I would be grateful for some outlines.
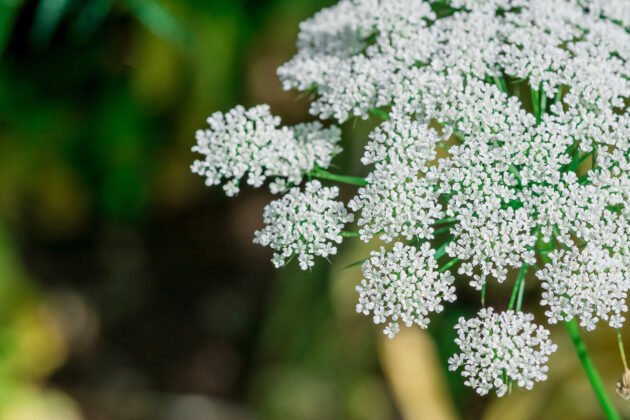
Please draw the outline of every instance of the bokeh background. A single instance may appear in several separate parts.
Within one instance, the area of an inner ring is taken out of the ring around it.
[[[598,419],[600,411],[562,328],[552,330],[560,351],[552,358],[550,380],[529,393],[516,390],[501,400],[477,397],[461,384],[460,375],[448,374],[446,360],[454,352],[452,327],[458,317],[473,314],[479,307],[478,297],[461,280],[460,300],[433,320],[430,331],[404,330],[395,341],[388,341],[368,319],[353,313],[360,270],[344,268],[369,253],[367,246],[349,241],[332,265],[322,261],[310,272],[302,273],[292,264],[279,272],[272,269],[269,251],[251,244],[253,233],[261,224],[263,206],[272,198],[264,190],[243,190],[236,199],[226,199],[221,190],[204,188],[203,180],[189,172],[195,129],[203,127],[208,114],[240,104],[268,103],[289,124],[310,119],[307,99],[293,92],[283,92],[274,70],[292,55],[299,22],[332,2],[321,0],[0,0],[0,420],[75,420],[342,419]],[[613,332],[604,328],[586,338],[611,394],[622,372]],[[335,163],[345,172],[361,173],[358,159],[371,123],[353,120],[345,124],[344,154]],[[504,308],[510,288],[489,288],[487,301]],[[538,291],[529,286],[527,299],[534,304]],[[618,407],[628,415],[628,404],[615,397]]]

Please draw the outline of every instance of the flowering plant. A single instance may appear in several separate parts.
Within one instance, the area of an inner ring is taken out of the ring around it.
[[[548,356],[556,350],[547,329],[534,323],[533,315],[521,311],[527,271],[534,271],[543,291],[541,301],[549,323],[565,322],[596,393],[609,418],[617,416],[580,338],[578,325],[589,331],[604,323],[618,330],[623,325],[630,282],[630,176],[630,1],[620,0],[343,0],[300,24],[297,55],[277,70],[285,88],[314,93],[311,114],[341,123],[351,118],[377,118],[381,122],[370,134],[361,162],[371,169],[365,178],[328,172],[332,158],[339,153],[340,128],[313,123],[283,128],[266,105],[215,114],[209,118],[209,129],[198,131],[195,151],[205,155],[191,167],[211,185],[223,183],[227,195],[237,194],[242,179],[256,188],[269,178],[271,192],[284,195],[265,208],[265,228],[255,234],[255,242],[275,249],[274,264],[279,267],[296,255],[302,270],[313,266],[314,258],[334,255],[343,237],[355,237],[367,242],[375,238],[392,245],[373,252],[363,263],[357,311],[371,316],[393,338],[402,324],[428,328],[429,316],[456,299],[453,272],[469,279],[469,284],[480,292],[483,307],[476,317],[457,323],[459,353],[450,358],[450,369],[461,369],[467,384],[483,395],[494,389],[500,397],[512,384],[529,389],[546,377]],[[506,311],[485,307],[484,295],[489,283],[505,283],[508,278],[516,279]],[[356,194],[346,205],[337,200],[338,188],[324,186],[313,178],[357,186]],[[343,229],[356,218],[356,231]]]

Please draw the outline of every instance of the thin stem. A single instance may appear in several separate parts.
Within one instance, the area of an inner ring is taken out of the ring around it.
[[[446,226],[439,229],[436,229],[434,232],[434,236],[437,236],[443,233],[448,232],[451,228],[451,226]]]
[[[442,273],[446,271],[455,264],[460,261],[460,259],[456,257],[451,260],[443,266],[438,269],[438,273]]]
[[[343,267],[344,270],[347,269],[355,267],[363,264],[366,260],[367,259],[362,259],[357,261],[356,261]]]
[[[520,293],[521,297],[521,303],[522,301],[522,293],[521,288],[524,288],[524,278],[528,268],[528,264],[523,264],[520,269],[517,276],[512,292],[509,303],[508,308],[510,310],[514,309],[514,306],[517,300],[517,297]],[[518,306],[516,310],[520,310],[520,306]]]
[[[446,218],[440,219],[434,222],[433,225],[436,225],[450,223],[448,224],[453,223],[458,221],[458,218],[454,217],[450,217]]]
[[[369,113],[383,120],[384,121],[390,120],[389,113],[379,108],[372,108],[368,110]]]
[[[617,334],[618,346],[622,361],[625,371],[629,371],[625,353],[621,331],[622,330],[618,329],[616,330]]]
[[[499,89],[500,90],[505,93],[508,93],[507,86],[507,85],[504,78],[500,76],[493,76],[493,80],[495,84]]]
[[[359,232],[353,231],[342,231],[340,234],[340,236],[347,238],[351,238],[358,237],[360,236]]]
[[[522,307],[523,298],[526,279],[525,275],[523,275],[523,277],[520,282],[518,294],[516,304],[516,311],[520,311]],[[527,269],[526,267],[525,272],[526,274]]]
[[[512,173],[516,178],[520,186],[521,184],[522,186],[522,179],[519,171],[517,167],[512,164],[511,164],[508,169],[510,173]]]
[[[608,396],[602,381],[587,351],[586,346],[580,335],[579,328],[575,319],[565,323],[568,333],[571,338],[577,353],[579,359],[583,367],[590,382],[592,388],[602,408],[607,419],[612,420],[617,420],[621,418]]]
[[[349,176],[331,173],[323,169],[319,168],[314,168],[310,173],[311,176],[317,178],[332,181],[358,186],[366,186],[367,182],[365,178],[352,176]]]
[[[485,301],[487,286],[487,282],[483,284],[481,291],[481,304],[484,308],[485,306]]]
[[[559,86],[556,94],[554,100],[554,104],[556,104],[561,101],[562,101],[563,94],[562,89],[563,91],[562,86]]]
[[[536,117],[536,123],[540,123],[541,119],[541,115],[539,97],[539,91],[536,89],[531,88],[531,99],[534,116]]]
[[[434,257],[436,261],[440,259],[441,257],[445,255],[447,245],[454,239],[451,235],[435,252]]]

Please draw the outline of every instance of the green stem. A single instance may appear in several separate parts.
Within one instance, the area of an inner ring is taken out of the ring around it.
[[[449,218],[445,218],[437,220],[432,224],[435,225],[450,223],[453,223],[458,221],[458,218],[454,217],[447,217]]]
[[[332,181],[358,186],[366,186],[367,182],[365,178],[359,177],[342,175],[331,173],[323,169],[319,168],[314,168],[310,173],[311,176],[317,178]]]
[[[504,78],[500,76],[493,76],[493,80],[495,84],[499,89],[500,90],[505,93],[508,93],[507,85]]]
[[[533,111],[533,113],[536,118],[536,122],[540,124],[541,118],[541,114],[539,98],[539,93],[538,89],[533,89],[532,87],[531,92],[531,99]]]
[[[523,298],[525,285],[526,281],[526,277],[523,277],[520,284],[517,298],[516,307],[516,311],[520,311],[522,307]]]
[[[559,86],[556,94],[554,100],[554,104],[555,104],[561,101],[563,96],[563,92],[562,86]]]
[[[520,269],[517,276],[512,292],[509,303],[508,308],[510,310],[514,309],[515,304],[517,301],[517,296],[520,295],[520,299],[522,304],[522,289],[524,289],[524,278],[528,269],[528,264],[523,264]],[[520,310],[520,305],[517,306],[517,311]]]
[[[620,329],[617,329],[617,337],[619,350],[625,371],[629,371],[625,353],[622,336],[621,331]]]
[[[456,257],[451,260],[443,266],[438,269],[438,273],[442,273],[446,271],[455,264],[460,261],[460,259]]]
[[[449,226],[446,226],[439,229],[436,229],[434,232],[434,236],[437,236],[443,233],[450,231],[450,229],[453,227]]]
[[[454,238],[451,236],[435,251],[434,257],[436,261],[440,259],[441,257],[445,255],[446,251],[446,248],[448,245]]]
[[[511,164],[508,169],[510,173],[512,173],[515,177],[520,185],[522,185],[522,178],[521,178],[519,170],[512,164]]]
[[[583,367],[590,382],[592,388],[602,408],[607,419],[612,420],[617,420],[621,419],[616,409],[607,395],[604,385],[587,351],[586,346],[580,335],[579,328],[575,319],[565,323],[567,330],[576,350],[578,357]]]
[[[360,236],[359,232],[351,231],[342,231],[340,234],[340,236],[347,238],[351,238],[358,237]]]
[[[379,108],[372,108],[368,110],[368,114],[369,113],[379,118],[384,121],[390,120],[389,113]]]

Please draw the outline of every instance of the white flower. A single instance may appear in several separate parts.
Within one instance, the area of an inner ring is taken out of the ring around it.
[[[423,121],[415,121],[404,115],[396,116],[390,121],[386,121],[375,129],[370,135],[370,140],[365,149],[364,155],[361,161],[365,165],[374,165],[378,168],[385,166],[394,167],[405,171],[394,173],[399,179],[417,175],[418,173],[427,171],[429,163],[435,159],[436,155],[435,147],[442,140],[436,131],[430,128]]]
[[[541,303],[549,308],[546,312],[550,323],[569,321],[575,317],[579,319],[580,325],[588,330],[594,330],[598,321],[602,320],[607,322],[612,328],[621,328],[625,319],[623,315],[628,309],[626,302],[630,285],[630,267],[624,264],[624,259],[611,254],[608,250],[589,245],[582,250],[572,249],[568,251],[562,250],[549,254],[552,262],[536,274],[542,281],[543,293]]]
[[[349,206],[353,211],[362,213],[358,221],[360,237],[366,242],[376,235],[384,241],[389,242],[399,237],[403,237],[408,240],[415,238],[420,239],[433,239],[433,229],[432,224],[444,215],[438,200],[439,195],[434,190],[430,182],[424,178],[412,178],[408,180],[401,180],[396,175],[396,166],[390,170],[376,170],[367,177],[368,185],[359,189],[358,194],[349,202]]]
[[[307,182],[302,193],[298,188],[292,188],[280,199],[271,202],[264,210],[264,221],[267,227],[256,232],[254,242],[264,246],[268,246],[277,251],[274,255],[273,262],[276,267],[282,267],[286,261],[296,255],[301,269],[305,270],[314,265],[313,258],[316,256],[327,257],[335,254],[337,250],[336,245],[342,242],[341,232],[345,224],[353,221],[353,215],[347,211],[342,203],[335,200],[339,192],[337,187],[323,187],[318,181]]]
[[[298,42],[298,55],[277,70],[285,89],[317,90],[319,96],[311,105],[311,112],[324,118],[333,117],[342,122],[351,116],[366,118],[368,109],[383,104],[377,100],[380,90],[391,83],[393,72],[410,66],[429,57],[429,53],[437,43],[428,41],[429,33],[426,25],[436,17],[428,2],[421,0],[342,0],[336,5],[320,12],[311,19],[301,24]]]
[[[449,370],[456,370],[462,368],[462,375],[465,379],[465,384],[473,388],[481,395],[485,395],[494,388],[498,396],[503,396],[508,390],[507,380],[512,381],[522,388],[531,389],[535,382],[546,381],[548,356],[556,350],[557,346],[550,341],[548,330],[533,323],[533,315],[509,310],[505,312],[495,313],[492,307],[479,310],[477,317],[467,320],[461,317],[455,327],[459,337],[455,340],[461,351],[449,358]]]
[[[399,117],[378,127],[372,132],[362,160],[365,165],[375,164],[376,169],[367,176],[367,186],[360,188],[356,196],[350,201],[349,206],[354,212],[362,212],[358,222],[361,239],[367,242],[377,234],[381,240],[389,242],[401,236],[407,239],[433,239],[432,223],[444,216],[435,183],[423,176],[428,170],[428,165],[436,156],[435,146],[441,140],[437,133],[425,124],[405,117]]]
[[[471,209],[460,209],[459,216],[459,223],[450,231],[455,240],[447,245],[446,251],[448,255],[468,261],[459,268],[459,274],[465,274],[472,278],[470,284],[479,290],[484,286],[487,276],[493,276],[499,283],[505,281],[509,267],[517,268],[525,264],[535,264],[536,260],[533,248],[535,244],[535,237],[531,234],[532,223],[525,211],[521,209],[514,210],[509,207],[505,210],[498,208],[492,209],[489,203],[487,207],[480,205],[478,213]],[[478,268],[479,273],[474,272],[474,267]]]
[[[434,252],[427,242],[418,248],[397,242],[390,252],[381,247],[380,251],[373,251],[370,258],[362,264],[363,281],[355,288],[359,294],[359,302],[357,306],[357,312],[372,316],[375,324],[387,323],[383,332],[392,339],[399,330],[399,321],[409,327],[415,324],[423,328],[428,326],[430,313],[440,313],[443,309],[443,302],[453,302],[456,298],[453,283],[455,278],[447,271],[438,273],[438,265],[434,257]]]
[[[195,161],[192,166],[192,171],[205,177],[207,186],[218,185],[225,179],[224,190],[229,197],[238,194],[240,179],[248,174],[247,183],[255,187],[260,187],[269,176],[275,180],[270,187],[273,193],[285,191],[288,184],[299,184],[305,174],[317,166],[324,168],[328,167],[333,156],[341,151],[337,144],[340,139],[340,128],[333,126],[325,128],[318,122],[302,124],[292,127],[279,127],[280,119],[271,115],[268,105],[262,105],[246,110],[240,105],[225,114],[217,112],[207,119],[211,128],[197,131],[197,144],[192,150],[205,155],[204,159]]]

